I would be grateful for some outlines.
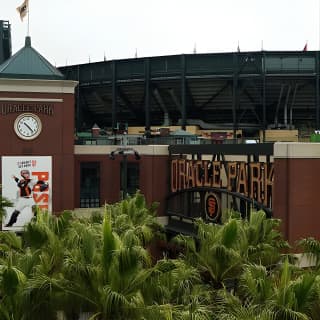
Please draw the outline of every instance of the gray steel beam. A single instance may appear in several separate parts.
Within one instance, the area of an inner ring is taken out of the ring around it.
[[[160,106],[164,113],[164,120],[162,126],[169,126],[170,124],[169,113],[161,95],[158,88],[154,88],[153,93],[154,96],[159,106]]]
[[[300,84],[296,83],[295,86],[293,94],[293,96],[289,111],[289,129],[293,129],[293,109],[295,102],[297,92],[299,85]]]
[[[178,98],[174,89],[170,89],[166,92],[168,92],[172,99],[175,105],[180,112],[182,116],[182,108],[181,103],[180,103]]]
[[[319,82],[320,72],[320,52],[319,50],[316,54],[316,130],[319,130],[320,128],[320,101],[319,92],[319,88],[320,80]]]
[[[276,129],[278,126],[278,114],[280,107],[282,97],[285,85],[283,84],[282,83],[279,96],[277,106],[275,112],[274,125]]]
[[[291,85],[288,85],[288,88],[285,102],[284,109],[284,124],[286,128],[287,126],[287,119],[288,107],[288,103],[291,90]]]
[[[117,85],[116,66],[116,62],[114,61],[112,61],[112,128],[113,130],[116,128],[117,120]]]
[[[186,111],[186,59],[185,55],[182,55],[181,58],[181,110],[182,118],[181,127],[184,131],[186,128],[186,122],[187,118]]]
[[[237,54],[233,54],[233,81],[232,100],[232,107],[233,127],[233,136],[236,137],[237,125],[237,119],[236,110],[238,106],[238,72],[239,68],[238,61],[238,56]]]
[[[150,125],[150,100],[151,102],[150,95],[150,59],[148,58],[146,58],[144,62],[145,63],[144,67],[145,65],[145,129],[148,133],[149,132],[151,128]]]
[[[266,108],[266,71],[265,62],[266,56],[265,58],[265,53],[264,51],[262,58],[262,99],[263,117],[263,141],[261,142],[265,142],[265,131],[267,127]]]
[[[125,94],[121,88],[122,87],[117,87],[117,94],[119,98],[120,98],[122,103],[126,106],[131,114],[136,118],[137,118],[137,116],[136,111],[127,95]]]

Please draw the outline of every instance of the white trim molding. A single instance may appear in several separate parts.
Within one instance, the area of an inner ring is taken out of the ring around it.
[[[274,144],[274,158],[281,159],[319,159],[320,157],[320,143],[316,143],[310,142],[311,143],[301,142],[278,142]]]
[[[68,80],[55,80],[33,79],[22,79],[0,78],[0,92],[7,92],[42,93],[69,93],[74,94],[75,87],[78,85],[78,81]]]
[[[52,102],[56,103],[63,102],[63,99],[59,99],[43,98],[28,98],[24,97],[20,98],[4,97],[0,97],[0,102],[36,102]]]
[[[168,145],[107,145],[101,146],[103,145],[90,144],[92,145],[74,145],[74,155],[81,155],[85,154],[96,155],[100,154],[107,155],[114,151],[118,148],[132,148],[137,151],[141,155],[158,155],[156,156],[165,155],[163,156],[169,155]],[[95,143],[95,141],[88,140],[88,142]]]

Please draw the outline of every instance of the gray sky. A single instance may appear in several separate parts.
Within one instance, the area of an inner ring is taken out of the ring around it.
[[[134,58],[136,50],[138,57],[193,53],[195,46],[197,53],[231,52],[237,50],[238,42],[241,51],[260,51],[263,45],[263,50],[302,50],[307,41],[309,50],[319,50],[320,42],[320,0],[164,0],[158,1],[148,0],[30,0],[30,33],[32,40],[32,46],[54,65],[60,66],[84,63],[91,62],[102,61],[105,55],[108,60],[130,58]],[[11,25],[13,54],[23,46],[27,30],[27,17],[22,23],[16,9],[24,0],[0,0],[0,20],[9,20]]]

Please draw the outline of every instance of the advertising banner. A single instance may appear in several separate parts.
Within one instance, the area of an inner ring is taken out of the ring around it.
[[[13,207],[6,208],[6,216],[3,222],[2,230],[8,230],[17,231],[22,230],[24,225],[29,222],[34,216],[36,207],[51,212],[52,210],[52,195],[51,191],[52,181],[52,160],[51,156],[2,156],[2,196],[13,202]]]

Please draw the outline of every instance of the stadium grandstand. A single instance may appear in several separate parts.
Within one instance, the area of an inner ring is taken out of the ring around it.
[[[276,52],[262,51],[260,52],[244,52],[177,55],[107,61],[69,66],[59,68],[66,78],[79,81],[76,106],[77,122],[77,130],[90,129],[95,122],[101,128],[116,128],[118,123],[125,123],[129,126],[139,126],[149,130],[153,126],[179,126],[183,128],[194,125],[203,130],[241,130],[245,136],[256,136],[258,132],[270,129],[298,130],[300,135],[306,135],[319,127],[319,52],[312,51]]]
[[[245,137],[261,137],[265,141],[265,131],[270,130],[284,130],[287,137],[289,131],[294,132],[293,136],[299,135],[299,140],[310,136],[314,131],[320,129],[319,64],[319,51],[260,51],[258,52],[240,52],[172,55],[106,61],[58,67],[67,80],[75,80],[79,82],[76,94],[76,132],[85,132],[90,130],[95,126],[106,132],[133,127],[139,128],[137,132],[151,134],[154,128],[175,126],[184,129],[193,126],[203,132],[218,131],[232,131],[235,138],[238,132]],[[0,63],[7,59],[11,54],[10,26],[8,21],[0,21],[0,36],[2,40],[0,50]]]

